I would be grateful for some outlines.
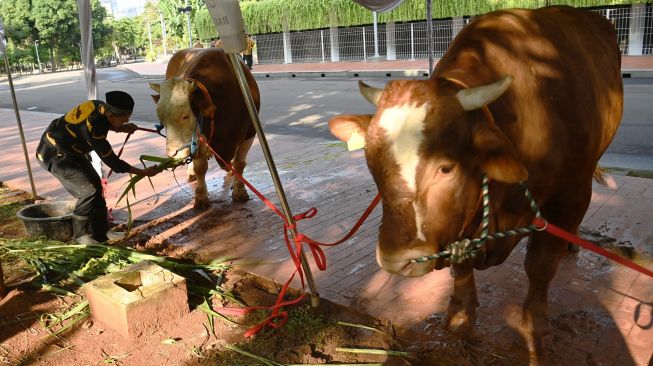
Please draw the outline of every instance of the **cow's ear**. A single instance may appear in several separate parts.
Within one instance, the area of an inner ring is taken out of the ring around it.
[[[149,83],[150,88],[160,94],[160,86],[161,88],[160,84],[154,83]]]
[[[343,115],[332,118],[329,122],[329,129],[332,134],[339,139],[345,142],[349,140],[354,132],[363,137],[364,137],[367,131],[372,115]]]
[[[506,135],[493,124],[485,123],[480,123],[476,129],[473,136],[473,142],[475,150],[479,153],[481,161],[481,167],[488,177],[501,182],[510,183],[518,183],[524,181],[528,178],[528,172],[524,166],[520,161],[513,145]]]
[[[160,94],[155,94],[157,95],[151,95],[152,98],[155,104],[159,104],[158,103],[160,99]]]

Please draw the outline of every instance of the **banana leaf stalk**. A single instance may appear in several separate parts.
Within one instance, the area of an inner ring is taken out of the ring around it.
[[[144,167],[146,168],[145,161],[155,162],[158,163],[156,170],[160,172],[164,170],[173,170],[180,166],[185,164],[185,159],[167,158],[145,155],[141,155],[140,160]],[[120,203],[123,198],[125,197],[128,214],[127,230],[130,230],[133,222],[132,217],[131,205],[129,201],[129,192],[131,191],[135,199],[136,196],[135,185],[146,176],[140,175],[132,175],[125,189],[119,198],[116,204]],[[147,177],[150,184],[156,195],[156,192],[153,183],[150,177]]]

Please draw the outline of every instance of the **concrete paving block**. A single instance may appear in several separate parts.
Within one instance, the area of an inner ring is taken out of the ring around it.
[[[127,267],[122,270],[99,278],[85,285],[85,292],[91,311],[94,320],[116,331],[124,337],[132,339],[161,328],[178,320],[189,313],[189,309],[186,284],[186,279],[171,272],[150,261],[143,261]]]

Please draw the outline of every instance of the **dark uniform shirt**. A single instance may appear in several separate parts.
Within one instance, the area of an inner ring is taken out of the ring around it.
[[[110,144],[106,139],[110,126],[108,119],[105,113],[106,108],[104,102],[96,100],[90,100],[79,105],[70,110],[67,114],[53,121],[48,127],[43,135],[41,144],[46,144],[66,154],[82,156],[94,150],[105,164],[118,173],[128,172],[131,166],[116,156]],[[39,160],[43,158],[38,155]]]

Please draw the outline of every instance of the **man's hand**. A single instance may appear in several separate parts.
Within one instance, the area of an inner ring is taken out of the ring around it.
[[[146,176],[151,177],[161,172],[157,169],[159,165],[153,165],[143,169],[135,167],[132,166],[131,170],[128,173],[133,174],[141,176]]]
[[[135,132],[138,128],[138,126],[132,123],[125,123],[121,125],[116,129],[116,132],[130,133],[130,134]]]
[[[157,175],[160,171],[157,170],[158,165],[152,165],[154,166],[150,166],[143,170],[143,175],[149,177]]]

